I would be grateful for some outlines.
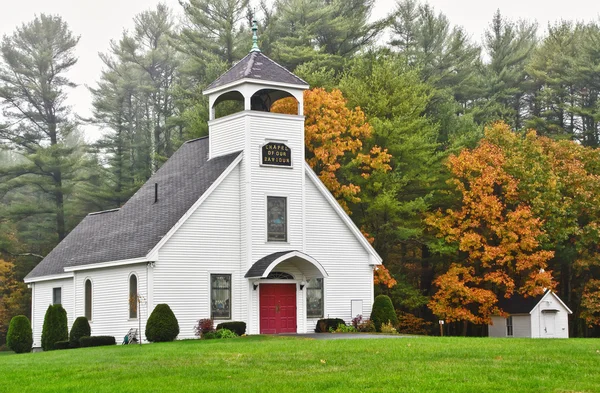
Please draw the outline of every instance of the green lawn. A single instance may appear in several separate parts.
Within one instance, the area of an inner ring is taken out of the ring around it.
[[[600,392],[600,339],[543,340],[515,339],[417,337],[411,338],[371,340],[315,340],[290,337],[267,337],[256,336],[225,340],[196,340],[138,346],[119,346],[0,356],[0,392],[343,392]]]

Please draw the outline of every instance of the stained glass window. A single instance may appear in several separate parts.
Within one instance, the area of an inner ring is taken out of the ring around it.
[[[90,281],[89,279],[85,281],[85,287],[84,312],[85,316],[88,320],[92,320],[92,286],[91,279]]]
[[[212,319],[231,319],[231,274],[213,274],[211,277],[211,309]]]
[[[306,295],[307,299],[307,317],[312,318],[319,318],[323,317],[323,278],[313,278],[308,282]]]
[[[267,199],[267,237],[268,241],[287,241],[287,208],[286,206],[287,202],[285,197],[273,197],[269,196]]]
[[[135,274],[131,274],[129,282],[129,319],[135,319],[139,316],[137,314],[138,304],[138,296],[137,281],[137,277]]]

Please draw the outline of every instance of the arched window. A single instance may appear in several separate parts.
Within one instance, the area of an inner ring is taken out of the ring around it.
[[[88,320],[92,320],[92,283],[90,279],[85,280],[85,302],[84,300],[85,308],[85,316]]]
[[[129,279],[129,318],[134,319],[138,318],[138,288],[137,276],[134,274],[132,274]]]

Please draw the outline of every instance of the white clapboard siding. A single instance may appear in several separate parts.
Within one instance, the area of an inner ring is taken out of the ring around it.
[[[122,342],[124,337],[131,328],[139,328],[140,322],[142,336],[145,329],[145,323],[149,315],[148,304],[142,304],[139,310],[139,316],[141,320],[129,318],[129,279],[131,274],[136,274],[138,282],[138,293],[143,300],[148,298],[147,276],[149,268],[146,263],[136,264],[102,269],[86,270],[75,272],[75,289],[77,302],[75,308],[77,317],[85,315],[85,280],[90,279],[92,283],[92,318],[90,322],[91,334],[95,336],[103,335],[114,336],[118,345]]]
[[[254,113],[250,118],[250,153],[251,179],[251,225],[252,255],[250,265],[266,255],[279,251],[294,250],[302,250],[302,223],[303,219],[302,208],[302,183],[304,172],[304,148],[303,117],[268,113]],[[266,210],[267,196],[281,196],[287,198],[288,216],[288,242],[267,242],[266,225]],[[261,146],[272,140],[285,143],[291,150],[293,168],[260,166]]]
[[[245,112],[238,113],[209,122],[209,130],[210,156],[211,158],[224,155],[243,150],[245,143]]]
[[[68,326],[69,330],[74,320],[73,305],[73,278],[48,281],[33,282],[32,312],[33,347],[37,348],[41,347],[41,336],[44,319],[48,306],[52,304],[53,298],[53,288],[61,288],[62,307],[67,311]]]
[[[373,279],[372,268],[369,264],[369,254],[316,187],[308,177],[305,183],[306,207],[306,252],[321,263],[329,275],[324,281],[325,317],[332,318],[343,318],[348,324],[355,316],[351,314],[351,300],[363,300],[363,318],[369,318],[373,301]],[[314,330],[314,326],[308,326],[308,330]]]
[[[569,338],[568,317],[568,311],[563,305],[557,296],[557,295],[551,292],[547,292],[542,299],[531,312],[531,329],[532,337],[541,338]],[[559,311],[550,313],[554,320],[553,329],[550,331],[545,330],[545,324],[544,320],[545,316],[543,310],[547,310],[547,309]]]
[[[513,329],[513,337],[518,338],[526,338],[531,337],[531,315],[528,314],[524,315],[512,315]]]
[[[241,234],[240,219],[240,170],[238,165],[223,181],[164,245],[159,252],[159,257],[154,269],[154,287],[153,298],[154,304],[165,303],[170,306],[179,322],[180,330],[179,338],[194,338],[193,329],[197,320],[210,317],[210,274],[232,274],[232,320],[247,320],[247,291],[241,288],[247,288],[247,280],[243,277],[246,270],[241,258],[240,247]]]
[[[498,316],[491,316],[492,324],[488,326],[488,337],[507,337],[506,317]]]

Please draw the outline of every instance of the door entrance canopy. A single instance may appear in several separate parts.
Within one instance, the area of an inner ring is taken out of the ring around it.
[[[245,278],[252,279],[256,279],[267,278],[270,272],[279,264],[283,262],[289,262],[293,264],[301,271],[302,271],[306,279],[319,278],[325,278],[329,276],[326,271],[318,261],[312,257],[306,254],[296,250],[295,250],[272,253],[262,258],[255,262],[245,275]]]

